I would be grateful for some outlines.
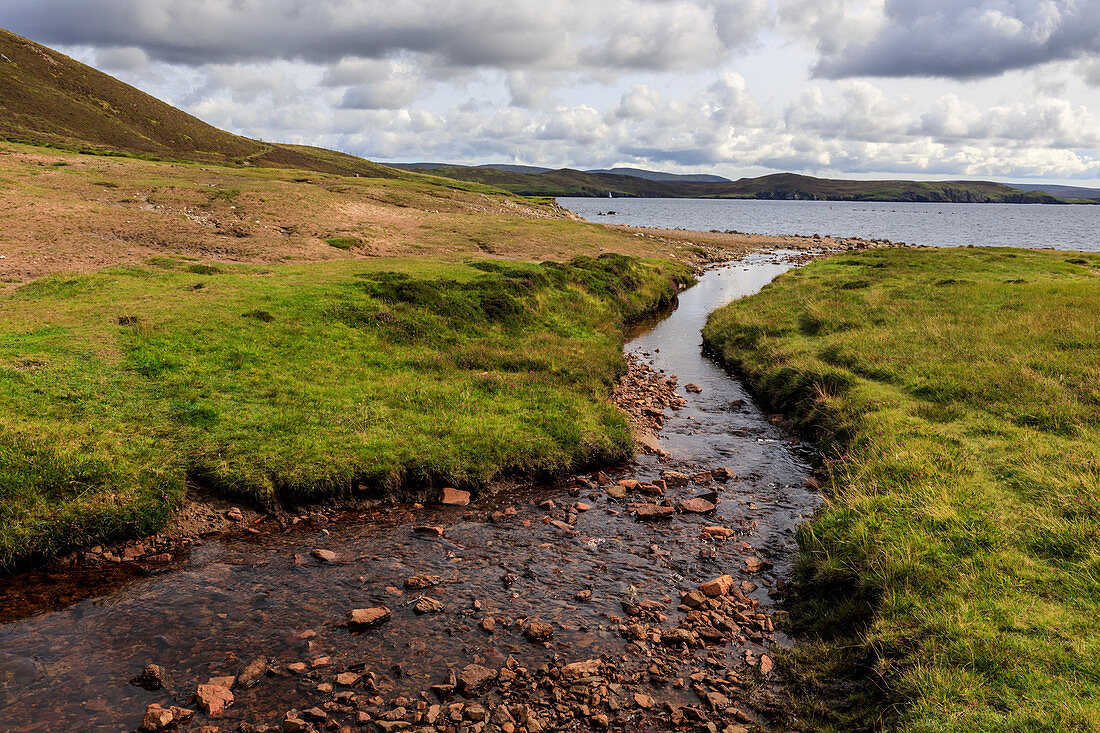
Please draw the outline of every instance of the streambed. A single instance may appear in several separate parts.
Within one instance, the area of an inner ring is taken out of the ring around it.
[[[681,594],[716,576],[731,573],[745,595],[770,617],[777,585],[788,575],[795,551],[794,532],[820,502],[803,484],[810,471],[811,451],[766,419],[739,382],[702,354],[701,328],[709,311],[757,290],[791,265],[775,255],[760,255],[709,271],[681,297],[675,311],[636,325],[625,348],[656,370],[676,375],[685,407],[667,413],[659,444],[666,456],[640,454],[633,463],[605,470],[610,482],[567,481],[555,486],[524,486],[480,497],[467,509],[392,505],[313,518],[257,535],[209,540],[196,546],[184,562],[164,573],[105,586],[103,594],[57,608],[27,608],[28,616],[0,626],[0,717],[5,731],[134,731],[149,703],[197,708],[190,700],[197,686],[218,675],[231,675],[257,656],[270,660],[272,673],[255,687],[235,691],[236,702],[216,721],[197,715],[183,730],[214,723],[229,731],[242,724],[280,724],[287,710],[333,706],[333,728],[354,723],[354,715],[341,718],[326,684],[338,672],[372,673],[373,714],[405,696],[410,712],[434,702],[426,690],[471,663],[499,669],[511,657],[523,668],[598,658],[609,662],[661,704],[697,706],[702,695],[688,679],[694,672],[752,667],[773,643],[788,643],[781,633],[751,633],[738,644],[709,645],[658,660],[623,638],[622,627],[639,603],[647,600],[651,623],[676,626]],[[629,512],[640,499],[617,500],[607,493],[608,484],[624,479],[655,480],[665,469],[693,475],[721,466],[730,468],[738,478],[666,489],[672,502],[716,491],[721,500],[712,515],[683,514],[643,523]],[[390,621],[369,633],[353,634],[342,624],[347,610],[383,605],[393,610]],[[167,688],[151,692],[127,683],[150,662],[162,666],[170,675]],[[660,727],[668,714],[650,716],[625,708],[611,719],[629,721],[632,731]],[[529,621],[549,622],[555,632],[551,642],[534,645],[522,633]],[[414,574],[438,575],[441,583],[425,590],[404,589],[405,581]],[[439,613],[416,614],[412,607],[423,594],[443,603]],[[737,534],[721,543],[700,535],[704,526],[732,528]],[[748,572],[745,558],[759,558],[774,566],[763,572]],[[315,548],[333,550],[337,562],[324,562],[310,555]],[[422,524],[443,527],[442,538],[413,531]],[[293,675],[287,667],[298,661],[314,667],[313,673]],[[481,627],[486,616],[495,618],[491,634]]]

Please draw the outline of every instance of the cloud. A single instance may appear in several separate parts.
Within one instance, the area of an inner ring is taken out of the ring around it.
[[[834,79],[857,76],[899,77],[914,76],[971,79],[998,75],[1009,70],[1028,68],[1049,62],[1073,60],[1100,53],[1100,4],[1093,0],[883,0],[878,27],[871,38],[847,42],[823,41],[817,46],[821,56],[814,69],[815,76]]]

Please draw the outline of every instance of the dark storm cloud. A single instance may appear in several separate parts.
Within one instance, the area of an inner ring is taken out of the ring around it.
[[[767,19],[767,0],[723,0],[717,3],[686,0],[604,0],[594,3],[548,0],[404,0],[200,0],[185,3],[174,0],[38,0],[32,3],[0,0],[0,25],[47,44],[140,48],[154,60],[189,65],[292,59],[327,64],[345,57],[380,58],[401,54],[431,55],[439,66],[521,69],[539,67],[575,70],[590,68],[631,69],[670,69],[713,64],[722,59],[732,45],[752,38]]]
[[[1096,0],[886,0],[884,6],[885,22],[870,40],[837,46],[836,38],[818,46],[822,55],[814,70],[817,76],[828,78],[860,76],[897,77],[916,76],[967,79],[997,75],[1010,70],[1027,68],[1048,62],[1085,58],[1100,53],[1100,3]]]

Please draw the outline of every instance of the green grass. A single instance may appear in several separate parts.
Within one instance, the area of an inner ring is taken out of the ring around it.
[[[361,245],[362,243],[360,239],[354,237],[342,236],[335,236],[327,239],[326,242],[332,247],[343,250],[350,250]]]
[[[621,368],[622,324],[670,300],[691,274],[680,265],[608,255],[540,265],[493,262],[454,264],[411,259],[258,267],[189,265],[162,258],[146,266],[37,280],[0,299],[0,566],[158,529],[181,500],[189,478],[235,499],[262,505],[295,504],[346,495],[360,483],[378,491],[422,488],[446,482],[475,488],[507,471],[537,474],[623,457],[632,447],[628,423],[606,398]]]
[[[839,256],[784,275],[759,294],[713,313],[704,332],[707,343],[746,377],[763,400],[815,434],[825,457],[827,504],[799,535],[801,555],[794,615],[796,626],[819,633],[819,642],[790,657],[803,681],[829,687],[842,661],[871,664],[863,692],[844,691],[843,710],[818,718],[821,727],[848,730],[872,720],[910,731],[1100,731],[1100,255],[983,248],[952,250],[886,250]],[[808,711],[822,702],[804,697]]]

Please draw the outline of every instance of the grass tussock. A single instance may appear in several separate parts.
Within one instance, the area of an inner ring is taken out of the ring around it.
[[[827,688],[837,659],[857,659],[879,690],[864,706],[848,706],[843,715],[823,716],[837,730],[885,719],[905,731],[1100,731],[1100,256],[999,249],[944,250],[883,250],[833,258],[785,275],[757,295],[714,313],[705,330],[706,341],[731,365],[745,374],[761,398],[818,436],[826,459],[828,504],[800,533],[802,593],[795,619],[821,639],[812,657],[797,658],[803,679]]]
[[[162,258],[149,265],[37,280],[0,299],[0,565],[158,529],[181,499],[189,476],[226,495],[260,504],[306,502],[345,494],[360,483],[377,490],[446,482],[475,487],[505,472],[548,472],[623,456],[632,447],[628,425],[606,397],[621,368],[622,323],[672,300],[691,273],[681,265],[606,255],[541,265],[493,262],[460,264],[404,259],[280,266],[276,271],[243,266],[186,265]]]

